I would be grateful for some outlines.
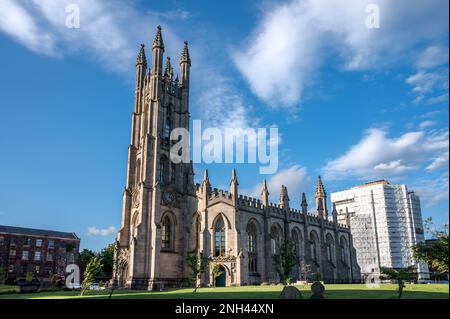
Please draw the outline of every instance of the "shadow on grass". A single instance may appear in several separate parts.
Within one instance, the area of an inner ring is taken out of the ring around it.
[[[248,291],[235,291],[232,289],[215,291],[214,289],[205,288],[204,290],[200,289],[194,295],[190,290],[184,289],[177,289],[160,292],[136,291],[116,291],[112,297],[114,299],[278,299],[281,292],[277,290],[259,291],[256,289]],[[396,290],[370,289],[331,289],[324,294],[326,299],[399,299]],[[107,299],[109,291],[97,292],[93,292],[85,296],[81,297],[78,292],[63,291],[54,293],[45,292],[33,294],[13,294],[0,296],[0,300],[5,298],[12,299],[77,299],[81,298],[96,299]],[[407,291],[406,291],[405,291],[402,299],[449,299],[448,292]],[[311,292],[305,289],[301,289],[303,299],[309,299]]]

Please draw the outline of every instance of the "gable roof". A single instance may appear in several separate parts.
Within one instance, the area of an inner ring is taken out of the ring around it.
[[[66,239],[79,240],[78,236],[75,233],[63,232],[48,230],[37,229],[18,227],[12,226],[0,225],[0,233],[14,234],[41,237],[55,237],[62,238]]]

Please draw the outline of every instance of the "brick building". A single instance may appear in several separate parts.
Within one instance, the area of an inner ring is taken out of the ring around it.
[[[17,227],[7,226],[0,225],[0,268],[7,269],[7,277],[6,282],[12,284],[17,283],[18,279],[25,278],[26,274],[30,272],[34,273],[36,277],[42,281],[48,280],[50,274],[57,274],[64,275],[66,266],[73,263],[78,264],[80,239],[73,233]]]

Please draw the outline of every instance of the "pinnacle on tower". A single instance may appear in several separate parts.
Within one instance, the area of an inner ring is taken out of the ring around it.
[[[262,194],[265,193],[269,194],[266,180],[265,178],[263,181],[262,192]]]
[[[302,211],[306,211],[307,210],[307,206],[308,206],[305,193],[303,191],[302,195],[302,199],[301,203]]]
[[[289,209],[289,198],[287,189],[285,185],[283,185],[281,186],[280,199],[280,204],[282,208],[286,208]]]
[[[184,63],[188,63],[190,67],[191,64],[191,61],[189,53],[188,44],[188,43],[186,40],[184,43],[184,46],[180,61],[180,64]]]
[[[208,171],[209,170],[205,169],[204,174],[203,183],[208,183],[209,185],[209,178]]]
[[[337,203],[333,202],[333,208],[332,213],[333,221],[336,225],[337,223],[338,217],[338,213],[336,208],[336,204]]]
[[[157,27],[157,32],[155,38],[153,42],[153,44],[152,48],[162,48],[160,49],[164,50],[164,45],[161,31],[161,27],[159,24]]]
[[[324,196],[326,194],[324,186],[321,179],[321,176],[318,176],[316,186],[316,197],[319,196]]]
[[[143,44],[140,45],[140,50],[138,56],[137,55],[136,65],[141,64],[145,66],[145,67],[147,66],[147,62],[145,52],[145,45]]]
[[[233,167],[232,174],[231,183],[236,183],[234,184],[239,185],[238,183],[236,171]]]
[[[167,57],[166,59],[166,63],[165,68],[164,75],[167,75],[171,80],[173,77],[173,67],[171,65],[171,61],[170,57]]]

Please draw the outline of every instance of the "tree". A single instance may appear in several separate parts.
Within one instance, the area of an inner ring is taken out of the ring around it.
[[[83,249],[81,253],[80,254],[79,260],[80,262],[80,267],[81,273],[84,273],[85,270],[87,265],[91,259],[97,255],[95,252],[88,249]]]
[[[101,270],[97,276],[96,275],[96,280],[100,281],[108,281],[112,278],[114,259],[114,255],[116,251],[116,243],[111,243],[106,246],[106,247],[102,249],[98,255],[100,258],[102,262],[103,266]]]
[[[435,229],[431,216],[425,220],[425,227],[431,235],[433,239],[429,241],[423,242],[417,244],[412,247],[413,251],[413,255],[416,260],[424,262],[428,264],[433,268],[442,273],[445,273],[449,271],[449,246],[448,227],[446,224],[443,229],[439,230]]]
[[[295,247],[294,243],[288,240],[284,240],[280,246],[277,254],[273,255],[273,263],[278,274],[280,279],[280,281],[283,285],[287,285],[291,280],[290,274],[292,270],[298,263],[298,259],[295,253],[294,247]]]
[[[8,277],[8,272],[6,267],[0,267],[0,284],[4,284],[6,281]]]
[[[223,271],[220,265],[221,264],[213,264],[211,268],[212,268],[211,272],[213,279],[213,285],[215,288],[216,283],[216,279],[223,274]]]
[[[196,253],[189,255],[187,258],[187,264],[191,271],[191,277],[190,279],[193,285],[194,285],[194,289],[192,293],[196,293],[196,292],[198,288],[198,282],[202,274],[205,273],[208,268],[209,259],[205,258],[201,253]]]
[[[86,268],[84,274],[84,278],[81,285],[81,289],[80,293],[82,297],[88,289],[93,284],[95,276],[101,271],[102,267],[101,259],[97,256],[95,256],[90,259],[86,266]]]
[[[401,299],[403,293],[403,289],[405,286],[404,282],[406,281],[410,281],[414,279],[415,279],[414,266],[410,266],[406,268],[403,268],[395,269],[391,268],[381,267],[381,273],[388,279],[396,281],[398,285],[398,298]]]

